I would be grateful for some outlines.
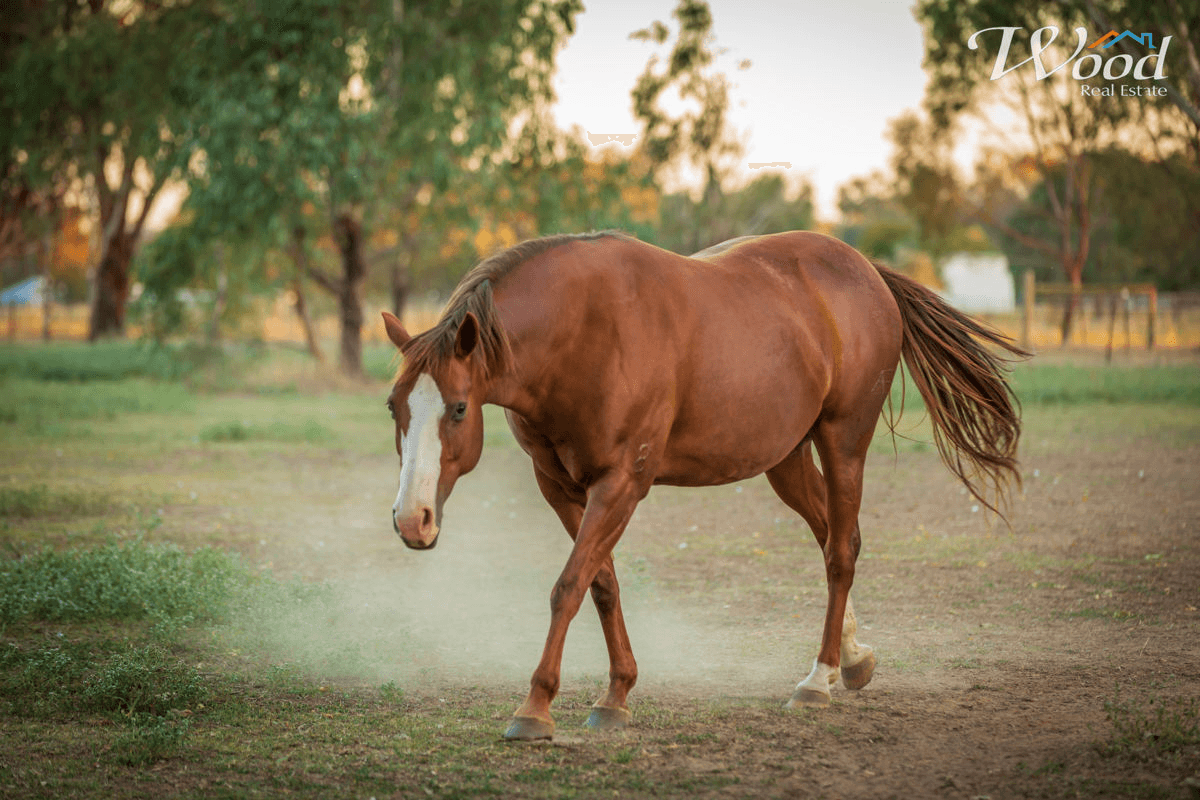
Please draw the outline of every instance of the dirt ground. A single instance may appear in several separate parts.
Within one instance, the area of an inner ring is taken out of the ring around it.
[[[1149,755],[1116,757],[1106,746],[1121,738],[1108,701],[1152,715],[1155,708],[1178,709],[1200,697],[1200,430],[1165,411],[1097,408],[1089,413],[1041,408],[1027,412],[1022,451],[1023,489],[1012,499],[1011,528],[981,512],[927,447],[902,442],[898,456],[881,446],[869,460],[861,521],[863,545],[854,592],[862,641],[874,647],[879,664],[872,684],[857,693],[837,687],[830,708],[787,713],[781,707],[815,656],[826,596],[819,552],[803,523],[778,501],[763,478],[712,489],[657,489],[641,505],[615,556],[626,615],[642,678],[630,699],[635,724],[620,738],[647,778],[646,796],[811,797],[1190,797],[1186,778],[1200,778],[1200,754],[1194,746],[1163,755],[1147,742]],[[405,550],[386,526],[396,471],[394,456],[363,459],[346,456],[290,466],[289,486],[256,490],[259,506],[276,509],[270,519],[233,519],[227,527],[262,531],[251,555],[276,569],[336,581],[363,611],[363,629],[346,635],[386,641],[402,628],[411,652],[363,669],[364,681],[396,680],[420,704],[519,701],[545,636],[550,588],[569,551],[569,541],[535,488],[527,459],[496,428],[493,416],[483,460],[448,500],[439,548],[426,554]],[[587,600],[568,637],[555,743],[509,747],[538,749],[556,763],[603,770],[602,738],[580,727],[608,669],[601,633]],[[308,498],[303,504],[274,502],[272,492]],[[285,636],[273,644],[289,658]]]

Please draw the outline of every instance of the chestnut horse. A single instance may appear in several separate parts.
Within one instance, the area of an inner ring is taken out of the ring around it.
[[[411,337],[393,315],[383,313],[387,333],[404,357],[387,405],[393,414],[401,474],[392,525],[409,548],[432,549],[441,527],[443,505],[458,478],[476,466],[483,443],[482,405],[501,405],[519,445],[532,457],[536,483],[575,543],[551,594],[549,633],[527,697],[505,733],[509,739],[548,738],[555,730],[549,707],[558,690],[565,634],[589,587],[598,611],[610,659],[610,684],[587,721],[596,728],[624,727],[632,717],[625,702],[638,673],[624,623],[612,553],[636,506],[654,484],[705,487],[765,474],[780,498],[806,521],[823,549],[829,598],[820,648],[811,672],[796,688],[789,705],[825,705],[838,675],[851,690],[867,685],[876,663],[870,647],[858,643],[850,593],[860,541],[858,520],[864,461],[902,354],[924,400],[944,462],[989,508],[1016,472],[1015,455],[1021,421],[999,357],[978,340],[1023,357],[1009,340],[949,307],[929,290],[832,238],[808,232],[742,237],[686,258],[615,232],[534,239],[489,258],[463,278],[434,328]]]

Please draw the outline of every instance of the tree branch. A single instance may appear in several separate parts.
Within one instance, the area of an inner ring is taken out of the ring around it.
[[[329,276],[321,270],[308,263],[306,258],[302,265],[305,272],[318,286],[334,295],[339,295],[341,292],[341,282],[334,279]]]
[[[1183,95],[1167,75],[1157,83],[1165,89],[1169,99],[1200,129],[1200,110],[1187,98]],[[1112,30],[1114,27],[1103,12],[1099,10],[1093,0],[1085,0],[1088,16],[1103,30]],[[1129,42],[1128,37],[1116,43],[1123,53],[1133,58],[1137,58],[1145,54],[1136,50]],[[1191,50],[1190,56],[1195,57],[1195,52],[1186,32],[1186,23],[1181,31],[1182,46]]]

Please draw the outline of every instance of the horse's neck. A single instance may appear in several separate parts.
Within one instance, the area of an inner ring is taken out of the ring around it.
[[[535,402],[532,393],[523,378],[519,351],[514,347],[510,364],[501,372],[480,379],[487,381],[483,402],[500,406],[523,415],[531,414]]]

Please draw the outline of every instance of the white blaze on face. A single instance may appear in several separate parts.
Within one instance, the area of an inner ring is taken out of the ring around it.
[[[398,493],[393,509],[394,518],[402,519],[423,508],[436,509],[437,487],[440,475],[441,445],[439,434],[440,422],[445,410],[444,402],[435,382],[429,374],[420,374],[408,398],[410,412],[408,430],[401,437],[401,473]]]

